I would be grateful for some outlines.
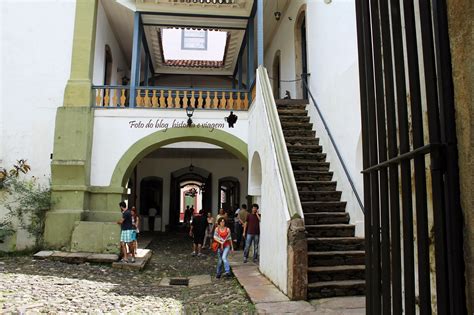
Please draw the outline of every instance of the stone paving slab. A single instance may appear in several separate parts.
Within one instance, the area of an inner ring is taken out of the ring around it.
[[[289,301],[288,297],[281,292],[273,284],[257,285],[259,286],[251,285],[247,285],[241,282],[243,286],[251,300],[254,304],[272,302],[285,302]],[[240,283],[240,279],[239,280]]]
[[[118,261],[119,257],[118,255],[114,254],[92,254],[88,256],[87,260],[91,262],[98,263],[112,263]]]
[[[68,253],[68,255],[66,257],[66,261],[70,263],[74,263],[78,264],[86,262],[91,254],[90,253],[78,252],[71,252],[73,253]]]
[[[53,251],[40,251],[33,255],[33,258],[39,260],[47,259],[50,256],[55,252]]]
[[[261,275],[248,275],[244,276],[239,276],[239,282],[241,282],[244,287],[245,288],[255,286],[259,287],[258,286],[271,284],[268,279]]]
[[[136,259],[134,263],[128,262],[123,262],[119,261],[112,263],[112,267],[115,268],[121,269],[136,270],[142,270],[146,265],[151,258],[152,254],[152,251],[148,249],[140,249],[140,247],[137,251],[137,255],[135,257]]]
[[[354,297],[341,297],[311,300],[310,302],[315,308],[318,314],[329,315],[364,315],[366,310],[365,305],[365,296],[356,296]]]
[[[171,286],[170,283],[170,279],[169,277],[166,277],[162,278],[159,284],[159,286],[164,286],[166,287]]]
[[[259,272],[258,265],[252,262],[244,263],[237,257],[234,256],[229,259],[234,275],[246,291],[248,296],[255,305],[256,309],[259,314],[315,314],[315,309],[311,304],[306,301],[290,301],[288,297],[284,294],[272,283],[264,276]]]
[[[260,303],[256,304],[256,309],[259,314],[314,314],[315,312],[314,308],[311,304],[306,301],[289,301],[287,302],[280,302]]]
[[[69,252],[67,252],[55,251],[53,254],[48,257],[48,259],[54,260],[57,261],[66,261],[68,260],[67,257],[69,254]]]
[[[189,287],[193,287],[212,283],[212,280],[210,275],[197,275],[193,276],[190,276],[189,279]]]

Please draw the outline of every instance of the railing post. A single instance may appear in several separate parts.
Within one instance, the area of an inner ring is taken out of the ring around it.
[[[254,52],[255,54],[254,47],[254,16],[250,16],[248,23],[247,32],[247,61],[248,59],[247,66],[247,89],[251,89],[251,84],[253,80],[254,76],[255,69],[254,62]]]
[[[263,42],[264,44],[263,25],[263,0],[258,0],[257,7],[257,56],[258,66],[262,65],[263,67],[264,61],[264,47]]]
[[[141,57],[140,59],[141,53],[140,54],[141,46],[141,36],[142,34],[140,26],[140,13],[135,11],[134,20],[133,40],[132,53],[131,75],[130,88],[130,92],[129,107],[135,107],[136,97],[136,88],[139,84],[140,76],[140,65]]]
[[[145,61],[144,72],[144,86],[149,86],[148,82],[149,76],[149,57],[146,53]]]
[[[239,54],[238,65],[238,86],[239,90],[242,89],[243,86],[242,81],[242,54],[243,53]]]

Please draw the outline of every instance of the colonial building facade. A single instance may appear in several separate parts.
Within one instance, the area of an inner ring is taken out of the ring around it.
[[[182,225],[186,205],[216,213],[221,207],[231,214],[241,204],[259,203],[262,214],[259,269],[292,300],[342,295],[367,294],[368,314],[415,313],[462,314],[472,310],[473,290],[472,232],[467,228],[472,219],[472,132],[468,132],[473,110],[462,90],[472,82],[472,72],[463,75],[470,58],[461,58],[469,36],[458,32],[460,25],[447,17],[463,5],[416,0],[416,5],[394,0],[389,6],[382,1],[308,0],[73,0],[67,1],[25,3],[13,1],[2,1],[2,115],[0,119],[0,160],[5,167],[24,157],[33,168],[30,174],[51,185],[53,204],[46,217],[44,248],[82,252],[117,253],[119,202],[125,200],[140,211],[143,229],[165,233]],[[33,244],[24,231],[19,231],[2,245],[2,250],[21,249]],[[459,17],[472,20],[472,8]]]

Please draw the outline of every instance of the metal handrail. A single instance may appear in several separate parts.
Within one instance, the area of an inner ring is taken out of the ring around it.
[[[355,195],[359,205],[363,213],[365,213],[364,205],[363,204],[352,179],[336,143],[320,109],[315,99],[312,94],[310,89],[307,83],[307,77],[311,74],[301,74],[302,81],[315,107],[327,133],[332,144],[336,152],[336,154],[342,166],[348,180],[353,191]]]

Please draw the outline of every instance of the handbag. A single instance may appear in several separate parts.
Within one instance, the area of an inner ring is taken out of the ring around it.
[[[219,245],[219,243],[215,241],[214,240],[211,246],[211,249],[215,252],[217,252]]]

